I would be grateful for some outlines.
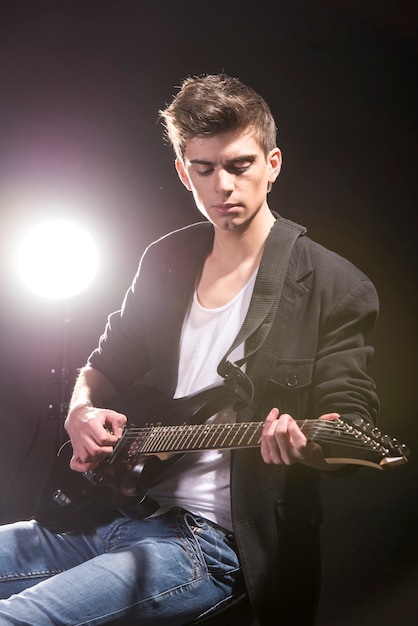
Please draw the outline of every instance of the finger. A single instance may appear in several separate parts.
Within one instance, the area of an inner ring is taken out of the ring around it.
[[[309,443],[306,437],[299,427],[295,420],[291,419],[288,423],[288,435],[287,442],[285,441],[283,449],[283,456],[288,464],[303,460],[305,457]]]
[[[295,462],[295,445],[294,436],[297,436],[299,430],[295,421],[289,414],[282,414],[275,427],[274,434],[274,439],[280,452],[280,456],[284,464],[289,465]]]
[[[332,412],[334,413],[329,413],[321,415],[320,418],[321,419],[329,421],[334,420],[340,418],[340,414],[338,413]]]
[[[108,432],[109,432],[118,439],[122,436],[126,426],[127,420],[126,415],[112,411],[106,414],[106,424]]]
[[[270,450],[273,451],[273,455],[280,455],[281,460],[284,464],[289,465],[301,460],[304,456],[307,444],[307,439],[300,429],[297,422],[288,414],[282,414],[275,424],[272,424],[271,429]]]
[[[294,448],[297,448],[301,446],[305,446],[307,441],[306,437],[295,420],[291,418],[288,423],[288,430],[289,438]]]
[[[90,471],[96,467],[97,467],[98,463],[90,462],[83,462],[80,458],[73,456],[70,461],[70,468],[75,471],[80,472],[85,472]]]
[[[70,466],[78,471],[87,471],[97,466],[111,455],[113,451],[113,446],[102,446],[98,445],[91,439],[84,445],[80,445],[80,444],[73,448],[73,456],[70,463]]]
[[[282,459],[280,449],[276,441],[275,436],[276,429],[279,427],[279,411],[277,408],[273,408],[268,415],[265,421],[261,441],[261,452],[263,460],[267,463],[271,463],[282,464]]]
[[[268,440],[262,439],[261,446],[261,455],[264,462],[270,464],[283,464],[283,461],[280,449],[275,442],[272,443]]]
[[[270,425],[276,421],[278,419],[279,415],[279,410],[276,408],[272,408],[267,416],[265,420],[265,426],[266,430],[269,430]]]

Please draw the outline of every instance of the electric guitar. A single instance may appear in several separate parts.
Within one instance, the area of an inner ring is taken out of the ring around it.
[[[69,441],[62,446],[43,487],[35,511],[35,518],[42,525],[59,533],[79,528],[89,519],[94,518],[98,510],[117,508],[136,518],[143,519],[157,510],[160,506],[146,491],[164,465],[175,461],[181,454],[209,450],[228,450],[260,447],[263,422],[225,423],[203,423],[206,419],[226,405],[237,400],[235,393],[224,390],[218,386],[190,396],[168,401],[171,409],[171,425],[129,426],[115,446],[112,455],[93,470],[83,474],[70,469],[69,464],[72,454],[72,448]],[[307,439],[322,445],[327,463],[348,463],[383,469],[407,462],[409,451],[407,447],[360,420],[357,425],[339,418],[331,421],[316,419],[297,421]]]

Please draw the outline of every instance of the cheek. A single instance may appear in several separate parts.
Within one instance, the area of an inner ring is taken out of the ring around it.
[[[206,185],[201,180],[197,181],[197,185],[195,180],[191,180],[191,185],[190,187],[193,195],[195,199],[203,199],[206,197],[207,193]]]
[[[251,179],[253,180],[247,182],[245,189],[246,192],[254,197],[262,196],[265,195],[267,187],[269,183],[268,176],[264,176],[256,179]]]
[[[204,198],[205,198],[204,194],[201,189],[197,189],[193,186],[191,189],[194,201],[196,205],[199,210],[203,211],[205,206]]]

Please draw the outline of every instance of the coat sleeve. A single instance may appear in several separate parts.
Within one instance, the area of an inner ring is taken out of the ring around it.
[[[121,309],[110,315],[98,347],[90,356],[89,363],[104,373],[112,382],[118,391],[148,376],[147,383],[155,386],[165,393],[172,394],[176,384],[179,340],[183,321],[194,285],[197,272],[212,241],[213,233],[209,223],[197,223],[166,235],[154,242],[145,250],[133,281],[125,296]]]
[[[103,334],[100,338],[98,346],[89,357],[88,364],[104,373],[118,390],[127,386],[144,377],[149,369],[149,361],[147,345],[144,330],[144,294],[145,288],[143,277],[143,269],[146,264],[145,253],[141,261],[137,272],[131,285],[126,293],[120,310],[115,311],[109,315]]]
[[[372,283],[365,276],[340,298],[336,301],[332,310],[328,310],[321,324],[313,371],[312,390],[312,401],[317,417],[322,414],[335,411],[346,417],[360,417],[376,424],[379,408],[379,403],[373,379],[368,374],[369,363],[374,351],[368,341],[368,337],[376,322],[379,306],[377,293]]]
[[[255,385],[255,395],[253,407],[260,419],[264,419],[270,409],[275,405],[283,413],[289,413],[296,419],[315,419],[326,413],[336,412],[345,417],[358,417],[372,423],[376,422],[379,409],[379,403],[374,382],[368,373],[368,369],[373,350],[368,338],[378,318],[379,302],[377,293],[372,281],[348,261],[316,244],[305,237],[298,243],[286,281],[276,317],[267,340],[253,362],[249,362],[249,372]]]

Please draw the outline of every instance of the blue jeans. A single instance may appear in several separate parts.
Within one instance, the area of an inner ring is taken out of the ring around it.
[[[0,527],[0,599],[0,625],[54,626],[65,625],[72,626],[108,624],[151,625],[157,626],[186,624],[232,596],[241,579],[239,562],[229,533],[205,520],[178,508],[163,515],[139,521],[120,516],[88,532],[55,534],[43,528],[33,521],[15,523]]]

